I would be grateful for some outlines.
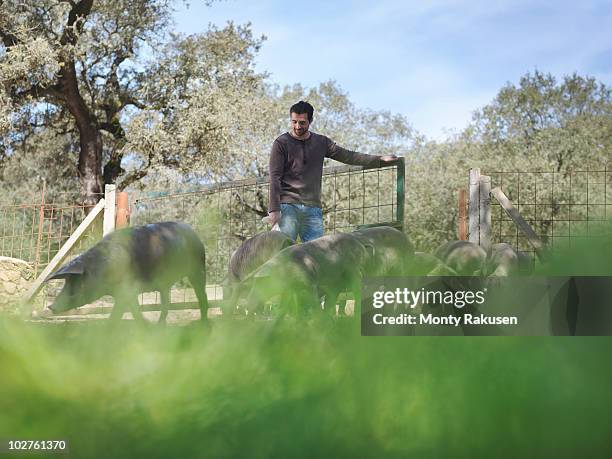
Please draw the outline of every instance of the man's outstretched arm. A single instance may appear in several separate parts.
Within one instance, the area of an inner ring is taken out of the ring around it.
[[[367,167],[375,167],[380,166],[384,163],[393,162],[399,158],[395,155],[386,155],[382,156],[365,154],[349,150],[339,146],[329,138],[328,140],[327,157],[346,164],[355,165],[359,165]]]

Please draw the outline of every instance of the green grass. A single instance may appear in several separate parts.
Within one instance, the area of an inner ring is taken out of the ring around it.
[[[331,323],[325,320],[249,322],[245,321],[215,322],[210,332],[195,324],[185,327],[142,327],[128,320],[113,329],[107,323],[77,323],[62,325],[40,325],[0,318],[0,438],[68,439],[72,457],[131,458],[239,457],[244,458],[363,458],[438,458],[611,457],[612,337],[360,337],[356,320],[346,319]],[[571,263],[557,270],[571,269]]]
[[[5,320],[0,325],[0,414],[0,432],[4,438],[68,438],[73,457],[378,457],[603,457],[610,452],[610,419],[612,368],[609,357],[612,341],[608,338],[520,338],[412,337],[367,338],[358,336],[351,319],[333,325],[315,322],[301,323],[218,323],[209,334],[195,326],[181,328],[139,327],[130,321],[113,330],[106,324],[72,324],[64,326],[27,325]]]

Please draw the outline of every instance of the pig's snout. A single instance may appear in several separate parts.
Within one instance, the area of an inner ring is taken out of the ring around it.
[[[56,300],[54,303],[47,307],[47,308],[51,313],[55,314],[59,314],[66,311],[70,309],[67,304],[64,303],[60,301]]]

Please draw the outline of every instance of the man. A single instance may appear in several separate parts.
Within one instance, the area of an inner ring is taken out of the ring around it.
[[[272,147],[269,168],[270,178],[269,221],[272,225],[279,223],[280,230],[295,240],[299,234],[302,243],[323,236],[323,223],[320,197],[321,191],[323,160],[327,157],[347,164],[367,166],[376,166],[397,160],[396,155],[379,156],[369,155],[347,150],[337,145],[328,137],[308,131],[313,119],[314,108],[308,102],[300,101],[290,108],[291,130],[277,138]]]

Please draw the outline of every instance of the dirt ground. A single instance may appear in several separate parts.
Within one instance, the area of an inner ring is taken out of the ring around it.
[[[104,320],[108,318],[113,305],[113,297],[103,297],[95,302],[70,311],[65,314],[57,315],[51,315],[43,311],[36,311],[31,321],[51,323],[79,322]],[[181,326],[200,319],[200,309],[171,309],[166,319],[166,324]],[[206,287],[209,302],[217,304],[208,308],[208,316],[210,320],[222,316],[222,309],[216,305],[223,299],[223,293],[221,285],[211,285]],[[171,289],[171,302],[180,308],[181,303],[197,304],[197,299],[193,289]],[[152,305],[158,305],[160,301],[160,296],[158,292],[150,292],[139,295],[139,304],[145,307]],[[143,311],[144,318],[149,322],[156,323],[160,315],[160,311]],[[347,300],[346,315],[353,315],[353,301]],[[124,313],[123,320],[133,320],[132,313]]]

